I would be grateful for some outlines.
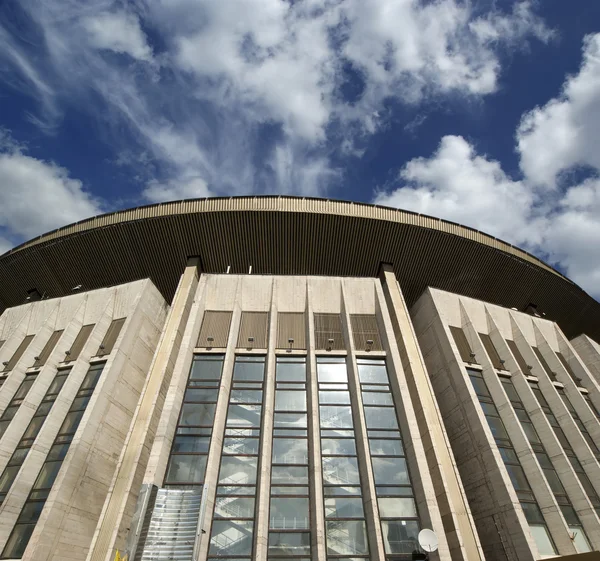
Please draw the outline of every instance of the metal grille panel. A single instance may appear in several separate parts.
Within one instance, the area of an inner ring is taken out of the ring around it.
[[[227,346],[232,316],[232,311],[212,311],[206,310],[204,315],[196,347],[215,348],[226,348]],[[213,341],[208,341],[210,337]]]
[[[112,321],[102,342],[97,352],[97,356],[102,356],[109,355],[112,351],[117,340],[121,330],[127,318],[119,318]]]
[[[507,339],[506,341],[519,366],[521,370],[524,375],[530,375],[530,370],[526,361],[517,346],[515,342]]]
[[[159,489],[156,498],[144,542],[144,546],[140,557],[140,561],[160,561],[164,560],[183,561],[192,561],[198,525],[201,501],[201,490]]]
[[[40,367],[44,365],[48,359],[51,353],[54,349],[60,338],[64,330],[58,330],[53,332],[40,354],[35,361],[33,367]]]
[[[503,370],[504,366],[501,361],[502,360],[491,338],[488,334],[478,333],[481,339],[494,368],[498,370]]]
[[[315,345],[317,350],[318,349],[345,350],[345,344],[342,329],[341,318],[339,314],[329,313],[314,313]]]
[[[266,349],[268,345],[268,336],[269,312],[242,312],[241,321],[237,345],[238,348],[253,348]]]
[[[277,337],[277,349],[291,349],[306,350],[306,318],[304,312],[278,312]]]
[[[354,345],[356,350],[360,351],[365,350],[371,350],[378,351],[382,350],[381,341],[376,316],[369,314],[353,314],[350,316]]]
[[[91,324],[82,326],[69,351],[65,358],[65,362],[71,362],[77,360],[94,327],[94,324]]]
[[[474,354],[465,334],[462,328],[453,326],[450,326],[449,328],[452,334],[454,340],[458,348],[460,356],[462,361],[468,363],[477,364]]]
[[[9,360],[3,371],[6,372],[11,371],[16,365],[26,350],[33,339],[34,339],[35,335],[27,335],[23,340],[12,356]]]

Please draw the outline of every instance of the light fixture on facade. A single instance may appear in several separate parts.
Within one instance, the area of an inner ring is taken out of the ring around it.
[[[334,343],[334,339],[333,338],[329,338],[328,341],[328,346],[326,350],[329,351],[331,351]]]
[[[373,340],[370,340],[370,339],[366,341],[366,346],[367,344],[366,350],[367,352],[371,351],[373,343]]]
[[[211,349],[212,348],[212,344],[214,340],[214,338],[210,336],[208,338],[207,336],[207,341],[208,345],[206,347],[207,349]]]
[[[254,337],[248,337],[248,345],[247,349],[250,350],[251,350],[253,345],[254,339]]]

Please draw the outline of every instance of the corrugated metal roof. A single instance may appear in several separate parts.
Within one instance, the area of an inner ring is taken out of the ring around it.
[[[438,219],[391,208],[341,201],[288,197],[240,197],[181,201],[137,208],[92,218],[54,231],[23,244],[0,257],[0,309],[24,303],[28,289],[35,288],[47,297],[56,297],[71,293],[73,287],[80,284],[88,290],[150,277],[167,300],[171,300],[188,256],[200,256],[205,272],[224,273],[230,265],[232,273],[247,273],[250,265],[254,274],[290,274],[375,277],[381,262],[392,262],[408,303],[413,304],[427,285],[521,310],[533,302],[571,337],[583,332],[600,340],[600,305],[580,288],[546,264],[528,253],[478,231]]]

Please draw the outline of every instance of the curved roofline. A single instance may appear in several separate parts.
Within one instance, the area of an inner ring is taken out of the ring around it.
[[[532,254],[500,239],[473,228],[435,217],[406,210],[380,205],[343,200],[309,197],[270,195],[187,199],[151,204],[94,216],[56,229],[36,237],[17,246],[0,256],[1,259],[37,245],[98,228],[139,220],[178,214],[227,211],[297,212],[331,214],[338,214],[360,218],[388,221],[424,227],[459,236],[494,248],[524,260],[551,272],[572,284],[578,286],[557,270]]]

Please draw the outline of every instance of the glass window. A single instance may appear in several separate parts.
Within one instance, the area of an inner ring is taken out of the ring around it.
[[[318,382],[341,383],[347,382],[347,374],[345,362],[341,363],[322,363],[319,359],[318,364]]]
[[[417,521],[409,520],[385,520],[381,522],[385,550],[386,554],[410,554],[415,550],[419,551],[418,539],[419,525]]]
[[[271,473],[271,481],[273,486],[282,485],[308,485],[308,468],[304,467],[278,466],[273,466]]]
[[[227,486],[221,485],[217,487],[217,495],[220,496],[245,495],[251,496],[255,495],[256,489],[254,486]]]
[[[259,448],[259,438],[234,438],[228,437],[224,439],[223,448],[223,454],[228,455],[233,455],[258,454]]]
[[[502,447],[498,447],[499,451],[504,462],[509,463],[520,464],[517,456],[513,449]]]
[[[271,486],[271,493],[273,496],[278,495],[308,495],[308,487],[301,486]]]
[[[235,363],[233,379],[235,381],[247,381],[262,382],[264,378],[264,360],[261,356],[260,362],[250,362],[242,361],[239,356]]]
[[[361,487],[339,486],[335,487],[324,487],[324,496],[361,496]]]
[[[276,390],[275,410],[280,411],[306,411],[307,407],[306,396],[306,391],[294,391]]]
[[[319,403],[324,404],[350,404],[350,395],[348,391],[319,391]]]
[[[372,429],[398,429],[398,425],[394,409],[392,408],[364,407],[364,410],[367,428]]]
[[[84,410],[68,412],[59,431],[59,434],[70,434],[75,432],[84,414]]]
[[[179,425],[186,426],[212,426],[214,419],[216,404],[210,404],[206,403],[200,404],[192,404],[184,403],[182,407],[180,420],[179,421]]]
[[[490,397],[490,395],[486,385],[483,379],[479,377],[474,376],[470,376],[471,381],[473,385],[475,392],[478,396]]]
[[[374,456],[404,456],[404,452],[401,440],[389,440],[369,439],[369,443],[371,454]]]
[[[221,496],[216,498],[215,503],[214,518],[254,518],[254,507],[255,501],[254,497]]]
[[[204,476],[206,467],[207,459],[207,455],[172,455],[170,459],[169,466],[167,471],[166,480],[167,483],[200,483],[204,480]]]
[[[500,418],[490,416],[486,416],[487,421],[492,433],[493,437],[496,439],[501,439],[508,440],[508,435]]]
[[[325,514],[326,518],[364,518],[364,514],[362,498],[358,497],[352,497],[338,496],[336,497],[326,497],[324,501],[325,503]]]
[[[218,392],[219,392],[218,388],[188,388],[185,393],[184,400],[186,402],[217,402]]]
[[[278,358],[276,372],[276,380],[279,382],[306,382],[306,370],[305,363],[290,363],[282,362]]]
[[[210,441],[210,437],[188,436],[180,436],[175,437],[172,451],[171,454],[186,453],[201,453],[206,454],[208,452]]]
[[[235,426],[253,426],[260,427],[262,407],[261,405],[239,404],[230,404],[226,423],[228,427]],[[213,406],[212,405],[214,411],[214,404]]]
[[[533,503],[528,503],[522,502],[521,506],[524,512],[526,519],[530,525],[533,524],[545,524],[544,519],[540,510],[537,504]]]
[[[290,428],[307,428],[307,414],[291,413],[275,413],[274,418],[274,427],[283,429]]]
[[[400,485],[410,484],[405,458],[395,458],[373,457],[372,461],[375,483],[379,484]]]
[[[23,435],[22,439],[31,439],[36,437],[38,433],[46,418],[47,417],[41,416],[39,417],[34,417],[30,422],[26,430]]]
[[[190,378],[190,380],[219,380],[221,377],[221,373],[224,357],[221,355],[214,355],[214,358],[211,357],[195,358],[192,364],[192,368]]]
[[[395,496],[412,497],[413,495],[412,488],[409,486],[376,486],[376,492],[378,496]]]
[[[309,499],[297,497],[272,497],[270,511],[270,529],[288,530],[309,529]]]
[[[257,466],[258,459],[256,457],[236,456],[222,456],[221,465],[218,483],[227,485],[236,484],[256,484]]]
[[[529,422],[522,422],[521,425],[523,429],[530,444],[541,444],[539,437],[533,425]]]
[[[539,554],[545,556],[551,556],[556,555],[556,551],[547,529],[545,525],[530,524],[530,530],[535,541]]]
[[[262,397],[263,393],[262,390],[250,390],[246,389],[242,390],[238,389],[232,389],[230,397],[230,403],[262,403]]]
[[[417,516],[416,506],[413,498],[399,497],[397,498],[379,498],[378,501],[380,517],[385,518],[416,518]]]
[[[253,530],[253,522],[245,520],[214,520],[213,522],[209,550],[209,555],[224,556],[233,555],[238,556],[245,555],[249,556],[252,552]]]
[[[322,455],[338,455],[349,456],[356,455],[356,447],[354,439],[321,439],[321,449]]]
[[[69,449],[70,443],[66,443],[64,444],[55,444],[51,447],[46,460],[49,461],[62,461],[65,457]]]
[[[274,532],[269,532],[268,550],[269,560],[274,555],[292,556],[301,555],[310,555],[310,534],[307,532],[294,533],[288,532],[284,533]]]
[[[45,462],[36,480],[33,489],[42,489],[51,488],[61,467],[62,463],[63,462],[57,461],[53,462]]]
[[[374,384],[388,384],[388,377],[385,365],[383,362],[380,364],[359,364],[358,367],[359,378],[361,383]]]
[[[18,472],[20,468],[20,464],[12,467],[7,467],[3,472],[0,478],[0,493],[6,493],[14,481]]]
[[[323,473],[323,480],[325,484],[336,485],[359,485],[360,483],[357,458],[353,457],[322,457]]]
[[[362,391],[363,404],[367,406],[372,405],[393,406],[393,400],[391,394],[387,392],[368,392]]]
[[[352,413],[350,406],[320,406],[321,427],[326,428],[353,428]]]
[[[591,547],[588,540],[586,535],[583,529],[579,524],[575,526],[569,526],[569,531],[572,536],[573,542],[578,553],[583,553],[591,551]]]
[[[11,558],[20,559],[23,555],[34,529],[35,529],[36,523],[30,524],[17,524],[14,528],[3,552],[3,558]]]
[[[327,520],[326,523],[327,547],[327,553],[331,555],[366,555],[369,553],[365,523],[364,521],[340,520],[333,521]]]
[[[512,465],[505,465],[508,472],[513,485],[516,491],[531,491],[530,487],[527,480],[523,470],[520,466]]]
[[[308,464],[308,443],[306,439],[296,439],[274,438],[273,441],[273,464]]]

